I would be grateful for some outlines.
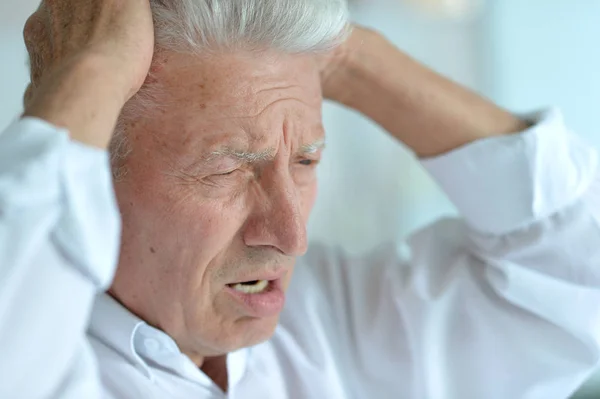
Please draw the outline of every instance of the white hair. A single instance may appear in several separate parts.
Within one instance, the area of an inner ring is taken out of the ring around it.
[[[343,36],[348,20],[346,0],[151,0],[156,29],[157,47],[182,52],[197,52],[223,48],[230,49],[270,49],[293,53],[300,53],[327,50],[335,46]]]
[[[150,0],[154,19],[156,48],[160,50],[203,55],[225,50],[230,51],[276,50],[286,53],[317,53],[332,49],[343,41],[347,33],[348,15],[346,0]],[[153,100],[157,94],[150,88],[144,87],[136,98],[130,102],[118,124],[111,146],[111,154],[116,177],[124,173],[119,165],[131,150],[123,132],[125,115],[137,114],[144,109],[159,105]]]

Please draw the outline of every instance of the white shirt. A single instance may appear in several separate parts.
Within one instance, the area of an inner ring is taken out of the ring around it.
[[[120,220],[112,189],[107,153],[69,141],[67,133],[36,119],[21,119],[0,136],[0,398],[16,399],[173,398],[274,398],[545,399],[568,397],[591,373],[600,360],[600,183],[596,178],[598,159],[596,153],[566,129],[557,110],[542,114],[539,123],[524,133],[481,140],[423,163],[458,207],[464,219],[445,219],[415,234],[406,244],[394,243],[359,258],[349,258],[342,251],[315,246],[298,263],[279,326],[270,341],[228,355],[229,393],[225,396],[179,349],[172,339],[137,318],[102,292],[110,283],[118,258]]]

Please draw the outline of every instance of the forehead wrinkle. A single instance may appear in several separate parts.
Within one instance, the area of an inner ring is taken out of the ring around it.
[[[267,93],[273,91],[283,91],[292,89],[297,88],[301,88],[301,85],[291,84],[289,85],[285,85],[263,88],[259,90],[254,93],[255,95],[263,93]]]
[[[303,105],[307,107],[311,107],[310,103],[301,99],[292,97],[286,97],[282,98],[279,98],[275,100],[269,102],[265,104],[255,106],[260,110],[254,109],[252,115],[242,116],[237,117],[240,119],[248,119],[248,118],[252,119],[261,117],[274,107],[282,103],[291,102],[295,102]]]

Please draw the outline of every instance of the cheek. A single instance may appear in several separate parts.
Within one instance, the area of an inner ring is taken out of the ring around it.
[[[307,221],[314,206],[316,199],[318,191],[318,185],[316,180],[302,190],[302,210],[305,221]]]
[[[171,231],[179,246],[186,246],[194,249],[196,256],[207,257],[214,257],[231,243],[243,222],[243,215],[239,207],[229,203],[212,199],[208,200],[191,195],[179,195],[175,192],[163,200],[162,210],[157,213],[162,214],[162,224]]]
[[[242,207],[235,203],[204,198],[194,187],[187,187],[162,181],[150,186],[147,179],[147,184],[135,187],[135,183],[121,183],[122,187],[117,192],[123,216],[123,225],[127,241],[126,245],[137,252],[152,254],[154,259],[160,263],[169,264],[171,268],[176,267],[183,269],[189,268],[198,269],[210,263],[230,246],[243,221]]]

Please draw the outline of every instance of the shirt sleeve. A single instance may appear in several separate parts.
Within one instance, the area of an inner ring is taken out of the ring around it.
[[[419,350],[424,356],[423,372],[429,375],[429,389],[453,398],[471,397],[545,399],[569,397],[592,373],[600,359],[600,186],[597,152],[579,137],[568,130],[559,111],[551,110],[537,115],[537,124],[523,133],[482,140],[423,163],[461,212],[464,221],[445,220],[419,233],[410,240],[412,269],[411,285],[416,302],[426,311],[417,323],[419,329],[437,331],[419,342]],[[442,348],[437,352],[430,347]]]
[[[349,258],[339,251],[316,249],[307,258],[313,283],[309,288],[322,297],[306,315],[327,314],[323,319],[330,320],[335,344],[347,364],[356,364],[360,371],[345,377],[349,381],[361,381],[353,388],[368,398],[370,388],[383,392],[405,392],[407,397],[450,399],[480,398],[560,399],[568,397],[590,376],[600,360],[600,185],[597,152],[565,127],[560,112],[552,110],[536,115],[536,123],[526,132],[480,140],[436,158],[421,161],[460,210],[462,217],[441,220],[417,232],[406,242],[385,247],[358,258]]]
[[[0,397],[47,398],[101,397],[100,386],[95,360],[85,337],[89,315],[96,293],[106,288],[111,281],[117,263],[120,235],[120,220],[113,190],[107,153],[70,140],[67,133],[35,118],[23,118],[0,135],[0,354]]]

